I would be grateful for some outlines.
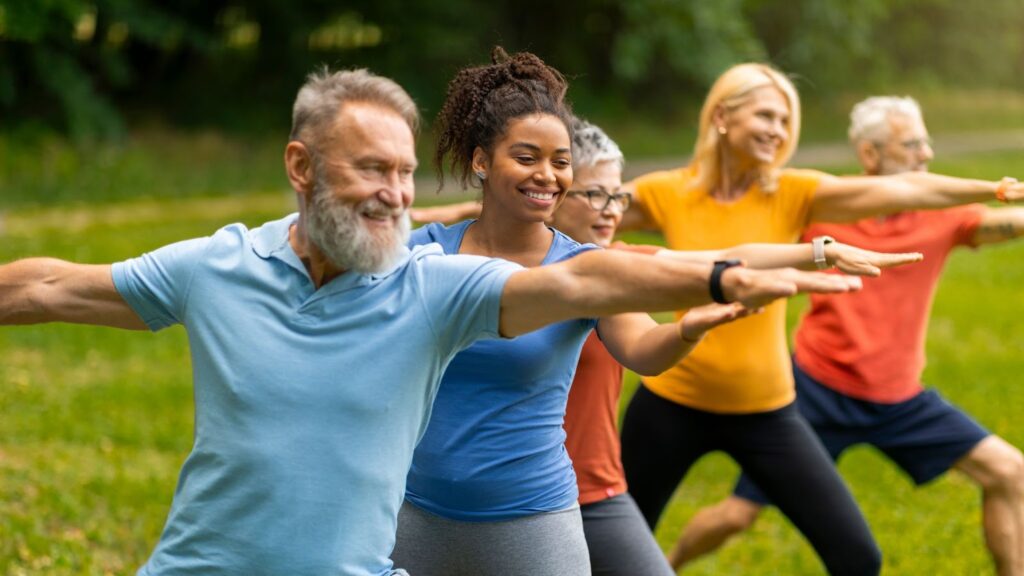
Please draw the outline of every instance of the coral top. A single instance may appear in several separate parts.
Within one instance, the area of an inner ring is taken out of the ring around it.
[[[923,262],[886,270],[879,278],[865,278],[863,291],[826,297],[811,295],[811,310],[802,320],[796,334],[796,360],[802,369],[822,384],[848,396],[877,403],[901,402],[921,392],[920,376],[925,364],[924,346],[930,310],[940,275],[950,251],[961,245],[973,246],[973,237],[981,221],[984,208],[980,204],[935,211],[906,212],[883,218],[866,219],[852,224],[816,224],[808,229],[805,236],[831,235],[841,242],[876,251],[893,252],[921,251],[925,257]]]
[[[627,488],[621,460],[621,449],[617,424],[618,406],[622,388],[623,368],[611,355],[600,340],[597,331],[593,331],[584,344],[569,395],[564,424],[566,435],[565,445],[573,464],[577,479],[580,505],[584,505],[606,499],[625,492]],[[645,254],[653,254],[660,250],[659,246],[630,246],[620,242],[611,247]]]

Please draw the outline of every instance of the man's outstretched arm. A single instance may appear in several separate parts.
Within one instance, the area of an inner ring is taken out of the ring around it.
[[[979,245],[997,243],[1019,238],[1024,235],[1024,208],[996,208],[986,207],[979,226],[973,237],[974,243]]]
[[[112,279],[110,265],[83,265],[50,258],[29,258],[0,266],[0,325],[31,324],[54,322],[64,322],[108,326],[128,329],[143,330],[148,328],[117,292]]]
[[[510,276],[502,295],[500,330],[502,335],[513,336],[531,331],[548,324],[572,318],[606,316],[627,312],[654,312],[690,308],[710,302],[709,280],[713,266],[618,251],[590,251],[561,263],[520,271]],[[837,293],[860,289],[860,279],[840,275],[804,272],[793,269],[750,270],[740,266],[726,269],[721,278],[721,288],[726,300],[739,302],[749,309],[756,309],[777,299],[789,297],[800,292]]]

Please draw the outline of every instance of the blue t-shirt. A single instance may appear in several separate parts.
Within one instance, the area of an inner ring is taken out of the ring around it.
[[[415,451],[405,497],[412,503],[434,514],[462,521],[485,521],[502,520],[568,508],[577,501],[577,487],[572,465],[564,447],[565,433],[562,427],[569,390],[584,340],[597,322],[593,318],[560,322],[510,340],[479,342],[459,353],[446,369],[426,433]],[[457,254],[470,221],[448,227],[432,224],[414,231],[411,245],[438,242],[446,254]],[[578,243],[553,229],[553,242],[542,264],[552,264],[597,247]]]
[[[375,275],[344,273],[317,290],[287,239],[295,214],[250,231],[241,225],[226,226],[211,237],[174,244],[112,267],[116,289],[152,330],[183,323],[189,336],[195,391],[195,435],[193,449],[184,463],[164,532],[141,575],[238,575],[261,574],[373,576],[390,573],[397,518],[413,448],[422,435],[442,372],[455,353],[481,337],[497,337],[501,293],[507,278],[521,267],[490,258],[442,256],[436,246],[407,251],[391,271]]]

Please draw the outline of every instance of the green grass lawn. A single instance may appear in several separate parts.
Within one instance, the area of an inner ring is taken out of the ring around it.
[[[185,332],[178,327],[155,335],[85,327],[53,325],[0,329],[0,543],[0,574],[133,574],[158,538],[174,491],[178,470],[192,443],[191,371]],[[1024,412],[1024,395],[1019,393],[1021,360],[1024,356],[1024,327],[1017,319],[1024,311],[1020,288],[1024,280],[1024,243],[956,254],[943,281],[930,330],[928,381],[998,434],[1018,445],[1024,444],[1017,417]],[[7,212],[0,228],[0,262],[35,254],[95,263],[120,260],[173,241],[208,234],[229,221],[255,225],[291,210],[291,197],[282,192],[214,199],[138,200],[100,206],[24,209]],[[886,574],[982,574],[991,572],[980,533],[979,494],[968,482],[954,475],[917,490],[892,466],[869,449],[854,450],[840,465],[884,550]],[[772,511],[759,521],[754,531],[688,571],[693,574],[816,574],[821,568],[812,551],[782,517]],[[737,470],[728,459],[714,454],[699,463],[679,490],[657,534],[666,547],[695,510],[728,494]],[[1013,171],[1012,157],[964,159],[944,166],[952,172],[967,173],[979,164],[990,177]],[[793,316],[802,303],[791,306]]]

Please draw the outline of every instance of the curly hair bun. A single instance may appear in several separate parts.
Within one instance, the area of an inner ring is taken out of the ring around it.
[[[490,152],[495,142],[504,134],[509,121],[532,114],[551,114],[562,120],[571,136],[572,113],[565,97],[568,86],[562,74],[532,53],[521,52],[510,55],[499,45],[491,51],[491,65],[470,67],[460,70],[449,84],[446,97],[435,123],[438,136],[434,160],[442,187],[444,175],[444,158],[450,155],[450,170],[464,188],[468,185],[473,152],[478,147]]]

